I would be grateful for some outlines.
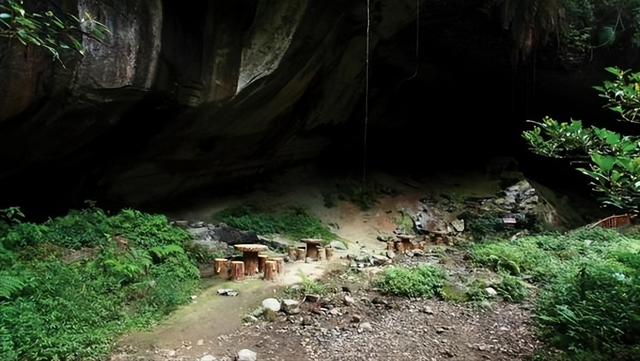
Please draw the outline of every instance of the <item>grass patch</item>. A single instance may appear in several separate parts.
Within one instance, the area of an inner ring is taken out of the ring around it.
[[[22,223],[5,224],[0,235],[0,323],[0,351],[3,361],[32,360],[103,360],[121,334],[129,330],[149,327],[180,305],[190,301],[190,296],[199,286],[199,273],[192,256],[183,249],[190,241],[190,236],[184,230],[170,226],[164,216],[147,214],[132,210],[125,210],[113,216],[107,216],[101,209],[92,208],[87,210],[70,212],[69,216],[52,219],[42,224]],[[73,248],[91,249],[89,254],[70,263],[65,257]],[[118,238],[127,240],[127,245],[116,243]]]
[[[262,235],[279,234],[291,239],[312,238],[317,238],[328,241],[338,237],[330,231],[329,227],[321,223],[318,219],[307,214],[301,207],[291,208],[276,212],[264,212],[249,206],[242,205],[228,208],[214,215],[214,220],[219,220],[231,226],[242,230],[255,232]]]
[[[376,185],[369,183],[365,183],[348,178],[338,183],[338,181],[335,186],[324,190],[322,194],[325,207],[330,208],[335,207],[338,201],[346,201],[356,205],[362,210],[367,210],[371,208],[377,203],[377,199],[380,193]],[[389,194],[395,194],[395,191],[387,187],[382,189],[383,192]]]
[[[470,248],[474,261],[506,274],[502,282],[494,287],[500,294],[515,301],[522,300],[527,297],[526,290],[518,276],[529,274],[541,289],[536,303],[534,314],[540,333],[553,346],[565,353],[554,356],[542,352],[537,359],[561,360],[640,360],[640,353],[629,352],[640,348],[640,238],[624,236],[614,231],[600,228],[586,229],[582,228],[565,234],[552,234],[526,237],[510,242],[494,242],[475,245]]]
[[[374,281],[374,285],[389,293],[402,296],[430,298],[439,293],[445,284],[446,275],[446,271],[442,268],[426,263],[424,263],[412,268],[386,268],[383,272],[381,278]]]

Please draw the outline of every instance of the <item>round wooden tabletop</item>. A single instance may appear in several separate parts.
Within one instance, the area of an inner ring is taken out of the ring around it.
[[[269,248],[265,245],[259,244],[236,244],[238,245],[234,245],[234,248],[239,251],[246,252],[259,252],[267,250]]]
[[[322,244],[323,242],[323,240],[321,239],[308,239],[304,238],[306,239],[301,239],[300,242],[310,244]]]

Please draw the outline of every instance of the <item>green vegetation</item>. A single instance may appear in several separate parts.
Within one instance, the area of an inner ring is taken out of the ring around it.
[[[410,297],[419,297],[430,298],[439,293],[445,283],[446,275],[445,270],[427,263],[424,263],[412,268],[386,268],[383,273],[381,278],[374,281],[374,285],[379,288],[388,293]]]
[[[128,208],[111,217],[95,207],[87,210],[70,212],[68,216],[56,218],[40,224],[20,222],[17,218],[21,213],[5,211],[0,231],[0,351],[3,361],[26,360],[101,360],[109,353],[118,337],[127,330],[151,326],[177,306],[189,302],[193,291],[197,289],[199,282],[199,272],[192,258],[183,248],[191,242],[187,231],[170,226],[164,216],[145,214]]]
[[[60,51],[67,49],[83,54],[85,49],[82,43],[83,37],[97,41],[101,41],[111,34],[110,30],[103,24],[99,22],[88,13],[84,13],[81,19],[69,13],[64,13],[57,7],[41,13],[28,11],[23,5],[23,1],[5,0],[0,6],[0,37],[15,38],[25,45],[33,45],[45,48],[53,55],[54,60],[60,60]]]
[[[299,207],[291,208],[276,212],[263,212],[249,206],[240,206],[228,208],[214,215],[214,218],[223,222],[230,226],[243,230],[255,232],[262,235],[279,234],[291,239],[312,238],[322,239],[328,241],[337,237],[331,232],[328,226],[321,223],[318,219],[307,214],[304,210]]]
[[[536,125],[533,130],[525,131],[523,135],[532,151],[543,156],[576,159],[582,159],[589,167],[577,169],[590,178],[593,189],[601,195],[600,201],[605,205],[636,213],[640,212],[640,136],[625,135],[593,126],[587,128],[578,120],[574,120],[570,123],[560,123],[550,117],[546,117],[540,122],[532,122]],[[605,69],[616,77],[613,81],[605,81],[603,86],[595,87],[607,101],[606,107],[617,113],[623,122],[640,123],[640,72],[634,72],[613,67]]]
[[[516,48],[526,57],[538,44],[546,42],[555,42],[559,55],[565,66],[579,65],[587,60],[589,52],[598,48],[614,46],[619,49],[632,49],[640,46],[640,0],[549,0],[545,1],[531,0],[494,0],[486,3],[489,6],[496,6],[498,11],[494,12],[488,9],[488,13],[499,15],[504,28],[510,30]]]
[[[348,178],[344,180],[336,183],[335,187],[327,189],[323,192],[323,198],[325,207],[329,208],[334,207],[337,203],[337,201],[346,201],[355,204],[362,210],[368,210],[376,204],[379,193],[375,185],[368,183],[364,183]],[[381,189],[384,193],[391,194],[395,194],[395,190],[387,188]]]
[[[504,276],[501,283],[493,286],[500,294],[514,301],[523,300],[527,295],[527,289],[520,278],[527,274],[540,289],[534,313],[542,335],[555,347],[566,353],[558,356],[539,355],[537,359],[565,360],[640,360],[640,304],[640,238],[622,235],[614,231],[600,228],[587,229],[583,228],[564,234],[552,234],[527,237],[508,242],[488,242],[471,246],[470,251],[475,262],[493,269]]]

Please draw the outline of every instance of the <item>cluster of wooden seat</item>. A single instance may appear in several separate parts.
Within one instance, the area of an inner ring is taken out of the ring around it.
[[[246,276],[252,277],[260,274],[264,280],[275,280],[278,276],[284,272],[284,259],[281,257],[271,257],[258,253],[268,250],[267,246],[259,244],[240,244],[233,247],[237,250],[243,252],[242,257],[224,258],[218,258],[214,260],[214,273],[224,279],[230,279],[236,281],[240,281],[244,280]]]
[[[300,242],[305,244],[304,246],[298,247],[293,246],[288,249],[288,254],[292,261],[316,261],[331,260],[333,253],[333,249],[330,247],[324,247],[323,245],[324,243],[322,239],[305,238],[300,240]]]

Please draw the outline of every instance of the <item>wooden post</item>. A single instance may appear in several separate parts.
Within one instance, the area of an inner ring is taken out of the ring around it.
[[[230,274],[229,273],[229,260],[225,258],[217,258],[215,259],[214,260],[214,274],[220,275],[219,276],[223,279],[228,279]]]
[[[276,262],[276,273],[278,274],[282,274],[284,271],[284,259],[281,257],[277,257],[269,259]]]
[[[231,272],[232,280],[235,281],[240,281],[244,280],[245,270],[245,265],[243,261],[232,261],[231,264]]]
[[[268,256],[266,255],[258,255],[258,272],[264,272],[265,264],[265,263],[268,259]]]
[[[277,273],[277,262],[273,260],[267,260],[265,263],[264,275],[264,279],[267,280],[274,281]]]
[[[325,261],[326,259],[326,249],[322,247],[319,247],[318,250],[318,259],[321,261]]]
[[[325,247],[326,258],[327,260],[331,260],[333,255],[333,248],[329,247],[327,247],[326,249]]]

